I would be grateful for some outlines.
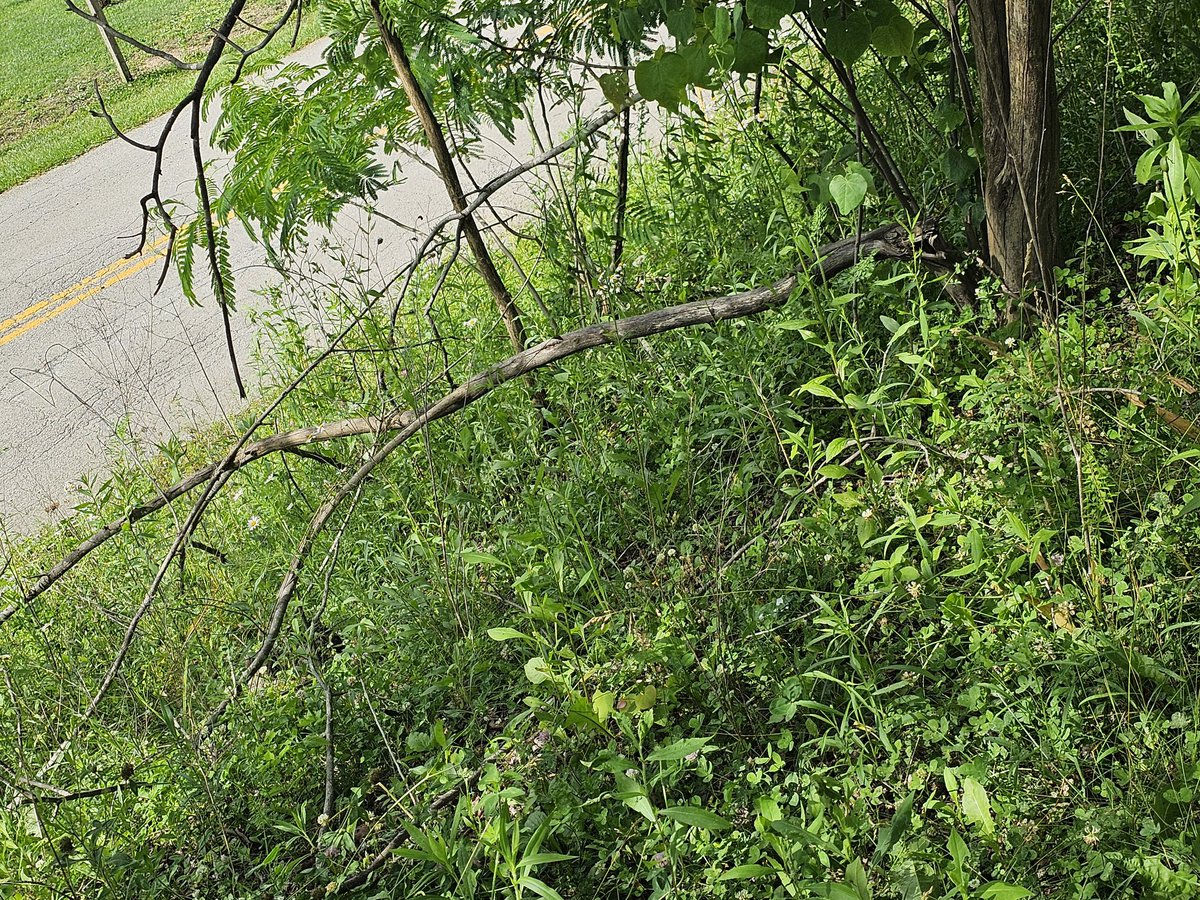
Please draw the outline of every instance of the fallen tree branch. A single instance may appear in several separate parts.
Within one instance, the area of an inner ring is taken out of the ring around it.
[[[512,356],[475,376],[427,407],[379,416],[359,417],[305,427],[242,443],[241,448],[160,490],[157,495],[99,529],[40,577],[19,600],[0,610],[0,625],[53,585],[91,553],[114,536],[196,488],[269,455],[337,439],[396,431],[400,432],[359,469],[333,499],[335,507],[383,458],[419,429],[474,402],[510,380],[586,350],[681,329],[752,315],[782,304],[796,287],[805,281],[820,284],[865,258],[916,259],[936,266],[942,259],[936,223],[923,221],[912,233],[904,226],[892,224],[821,247],[810,265],[769,285],[734,294],[698,300],[629,317],[594,324],[545,341]]]
[[[292,450],[314,441],[353,436],[390,430],[383,419],[368,418],[321,424],[250,443],[249,438],[278,404],[278,400],[265,410],[225,458],[210,464],[162,490],[154,497],[96,531],[35,582],[18,601],[0,610],[0,626],[24,605],[43,593],[95,549],[123,530],[217,476],[225,468],[239,468],[270,453]],[[616,110],[609,110],[584,122],[575,133],[536,157],[497,176],[472,193],[474,197],[462,213],[452,212],[432,223],[414,257],[413,263],[407,265],[386,284],[377,296],[382,297],[403,276],[402,293],[406,292],[419,263],[445,227],[478,210],[496,192],[531,171],[550,162],[580,141],[584,141],[619,115]],[[314,362],[295,378],[283,396],[310,374],[325,359],[337,352],[341,342],[374,307],[375,301],[367,304]],[[160,155],[156,162],[156,181],[161,172]],[[635,97],[629,103],[640,102],[641,97]]]
[[[236,680],[231,693],[211,712],[198,736],[201,741],[211,734],[228,706],[237,699],[252,676],[270,659],[299,581],[299,575],[319,535],[340,504],[359,488],[372,471],[403,443],[430,424],[468,406],[508,382],[563,359],[600,346],[640,339],[674,330],[749,316],[781,305],[804,280],[820,284],[865,258],[907,259],[924,256],[924,250],[937,239],[936,223],[919,224],[914,234],[902,225],[893,224],[822,247],[807,271],[797,271],[769,285],[734,294],[698,300],[626,318],[594,324],[548,340],[519,353],[474,376],[430,405],[388,418],[396,433],[362,464],[318,510],[296,550],[281,584],[260,648]]]

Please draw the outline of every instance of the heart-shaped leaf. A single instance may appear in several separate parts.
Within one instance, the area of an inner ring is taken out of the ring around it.
[[[848,215],[859,207],[865,198],[868,190],[868,184],[866,178],[857,172],[853,172],[847,175],[836,175],[829,181],[829,190],[842,215]]]

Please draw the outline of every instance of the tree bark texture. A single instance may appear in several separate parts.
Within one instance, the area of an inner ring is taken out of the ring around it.
[[[990,263],[1010,293],[1018,298],[1032,289],[1040,289],[1039,310],[1053,314],[1053,267],[1057,261],[1058,239],[1057,191],[1060,178],[1060,131],[1052,45],[1051,0],[966,0],[979,80],[984,156],[984,195]]]

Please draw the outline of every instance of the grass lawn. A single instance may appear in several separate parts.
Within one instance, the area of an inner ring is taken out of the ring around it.
[[[77,156],[112,137],[108,124],[90,114],[96,105],[92,84],[98,83],[115,121],[124,128],[134,127],[169,109],[186,92],[196,73],[177,71],[128,45],[121,44],[136,79],[132,85],[123,84],[94,25],[68,12],[61,0],[0,0],[0,145],[0,192]],[[105,10],[111,24],[152,46],[164,48],[189,61],[199,61],[209,45],[210,32],[227,10],[227,0],[191,0],[183,4],[167,4],[157,0],[122,0]],[[250,0],[245,18],[257,23],[271,23],[285,5],[277,0]],[[280,33],[264,55],[277,57],[289,51],[292,26]],[[299,43],[315,38],[315,17],[307,16]]]

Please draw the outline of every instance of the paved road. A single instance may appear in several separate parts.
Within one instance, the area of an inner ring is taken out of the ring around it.
[[[139,198],[146,192],[150,174],[149,155],[115,140],[58,169],[0,195],[0,519],[9,530],[24,531],[63,515],[71,500],[68,485],[87,473],[101,472],[116,454],[143,453],[170,434],[180,434],[229,414],[238,404],[217,310],[211,302],[198,309],[185,302],[173,271],[157,296],[153,291],[162,266],[161,249],[131,260],[122,259],[134,246],[140,222]],[[424,166],[405,164],[406,182],[382,200],[381,210],[410,225],[447,212],[448,203],[437,177]],[[275,277],[262,265],[262,253],[243,238],[232,247],[242,306],[252,305],[251,289],[262,287]],[[398,227],[377,225],[371,241],[357,241],[370,248],[380,269],[394,269],[411,257],[410,239]],[[529,138],[511,147],[491,138],[487,157],[471,168],[482,181],[530,155]],[[187,142],[177,139],[168,152],[164,181],[180,197],[193,197]],[[236,321],[239,354],[253,394],[253,329],[241,315]],[[358,234],[362,216],[347,215],[336,229],[344,240]],[[154,140],[162,120],[132,132],[140,140]],[[309,62],[318,58],[319,47],[310,47],[293,57]],[[503,202],[519,205],[517,186]]]

